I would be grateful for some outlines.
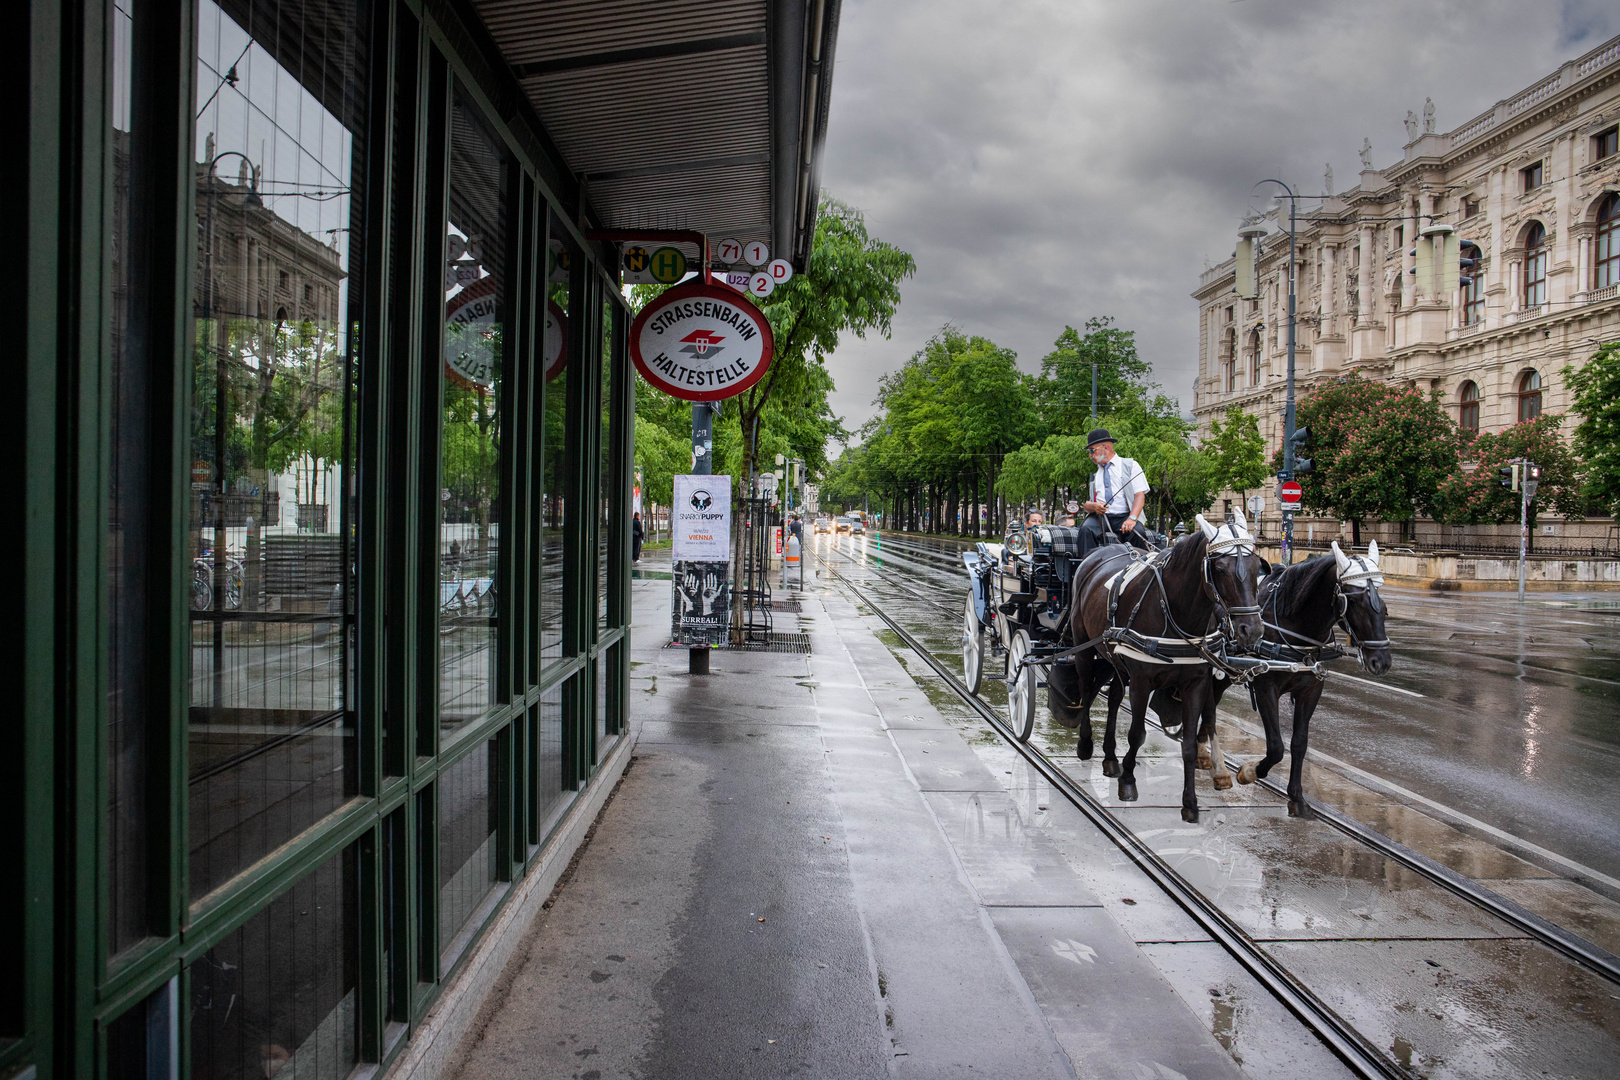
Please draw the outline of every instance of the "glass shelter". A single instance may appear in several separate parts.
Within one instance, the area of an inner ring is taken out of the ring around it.
[[[15,587],[0,653],[9,705],[0,775],[0,1078],[335,1078],[385,1074],[518,899],[554,878],[628,755],[629,521],[635,388],[617,249],[593,234],[659,220],[768,242],[802,268],[809,241],[837,3],[738,3],[737,34],[713,40],[696,2],[502,4],[437,0],[29,0],[14,23],[1,177],[15,249],[0,298],[12,327],[13,419],[0,433],[15,479],[4,545]],[[641,68],[706,53],[750,77],[711,119],[737,152],[684,154],[649,134],[648,109],[668,96]],[[628,87],[602,108],[602,85]]]

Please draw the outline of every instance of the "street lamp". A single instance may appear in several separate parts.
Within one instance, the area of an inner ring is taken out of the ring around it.
[[[1295,396],[1296,308],[1296,214],[1298,195],[1290,185],[1272,177],[1254,185],[1275,184],[1285,192],[1289,207],[1288,230],[1289,241],[1287,271],[1288,285],[1286,400],[1284,416],[1283,468],[1278,474],[1279,482],[1293,479],[1294,463]],[[1250,222],[1239,231],[1240,242],[1249,253],[1248,275],[1249,295],[1256,294],[1252,253],[1254,242],[1267,231],[1256,222]],[[1282,504],[1283,561],[1287,566],[1292,564],[1293,532],[1293,510],[1286,504]],[[1244,282],[1240,280],[1238,290],[1241,296]],[[1244,260],[1240,258],[1239,267],[1241,272]],[[1279,203],[1286,196],[1278,196]]]

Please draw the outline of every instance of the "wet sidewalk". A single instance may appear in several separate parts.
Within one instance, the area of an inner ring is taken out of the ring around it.
[[[458,1057],[462,1077],[882,1077],[1206,1077],[1342,1075],[1340,1065],[1068,805],[1023,805],[905,669],[865,615],[836,591],[811,586],[798,613],[778,611],[776,630],[805,632],[810,653],[716,651],[709,676],[689,676],[685,650],[660,648],[669,635],[670,585],[652,551],[634,585],[634,757],[586,848],[516,952]]]

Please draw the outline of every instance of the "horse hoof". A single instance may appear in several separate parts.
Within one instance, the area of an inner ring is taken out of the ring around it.
[[[1138,800],[1138,792],[1135,783],[1120,782],[1118,796],[1119,801],[1124,802],[1133,802]]]
[[[1102,766],[1102,772],[1105,777],[1119,777],[1122,773],[1122,769],[1117,759],[1105,759]]]
[[[1181,815],[1184,821],[1188,823],[1198,823],[1200,811],[1196,808],[1190,808],[1183,807],[1181,811]]]
[[[1092,744],[1088,742],[1082,742],[1078,745],[1077,752],[1077,756],[1079,760],[1090,760],[1094,752],[1094,748]]]
[[[1247,785],[1254,784],[1257,780],[1256,768],[1252,762],[1243,764],[1240,768],[1236,777],[1239,784]]]
[[[1288,804],[1288,812],[1290,816],[1303,819],[1314,819],[1315,815],[1306,801],[1289,799]]]
[[[1212,757],[1206,748],[1200,747],[1197,755],[1196,762],[1197,768],[1207,771],[1213,769],[1213,761]]]
[[[1233,787],[1233,780],[1231,775],[1229,773],[1213,776],[1213,785],[1216,790],[1227,790]]]

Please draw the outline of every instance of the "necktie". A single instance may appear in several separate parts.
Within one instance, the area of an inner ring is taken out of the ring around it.
[[[1110,475],[1111,462],[1104,464],[1102,471],[1103,475],[1105,513],[1111,508],[1112,496],[1111,473]]]

